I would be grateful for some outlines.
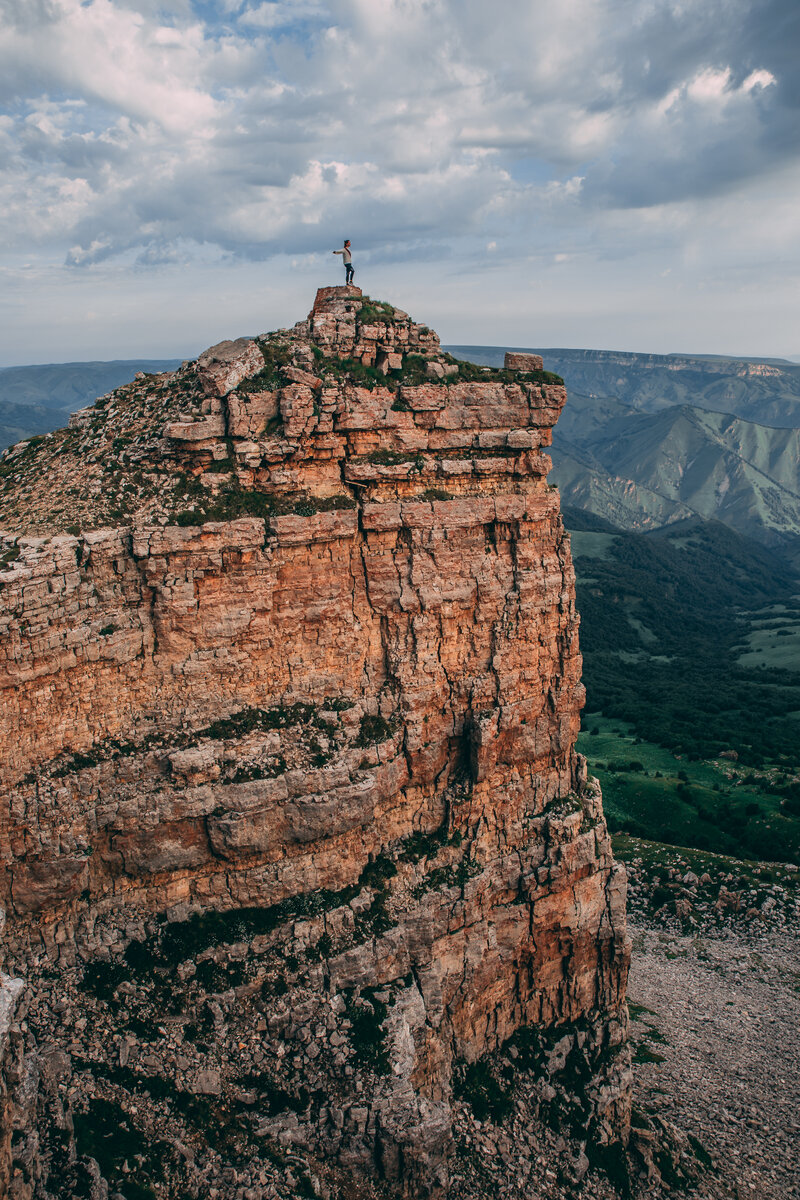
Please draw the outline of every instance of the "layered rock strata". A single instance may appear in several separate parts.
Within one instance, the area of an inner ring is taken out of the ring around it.
[[[192,1169],[167,1155],[147,1176],[153,1195],[169,1195],[179,1177],[200,1195],[226,1154],[212,1147],[185,1098],[200,1095],[241,1112],[242,1154],[270,1163],[270,1146],[306,1155],[334,1190],[357,1178],[411,1195],[446,1194],[452,1098],[479,1057],[534,1029],[549,1067],[540,1097],[596,1144],[625,1140],[629,1105],[624,996],[628,957],[622,869],[614,863],[597,792],[574,749],[582,698],[572,562],[544,449],[567,394],[534,358],[516,355],[502,373],[458,363],[441,353],[435,333],[351,288],[322,289],[306,322],[261,339],[222,343],[173,376],[140,380],[75,417],[71,432],[6,455],[0,599],[3,777],[7,784],[0,842],[7,970],[28,980],[24,1014],[29,1055],[67,1048],[77,1134],[66,1159],[90,1181],[115,1172],[85,1129],[112,1105],[141,1132],[135,1094],[157,1077],[162,1140],[190,1145]],[[7,1168],[18,1196],[59,1194],[52,1178],[59,1151],[42,1127],[38,1154]],[[127,498],[127,525],[91,529],[112,491]],[[74,505],[57,508],[53,488],[80,469],[85,475]]]

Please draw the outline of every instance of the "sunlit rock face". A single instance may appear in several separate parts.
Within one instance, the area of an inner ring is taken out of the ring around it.
[[[335,1189],[359,1177],[407,1195],[447,1194],[453,1089],[466,1065],[529,1027],[551,1041],[543,1102],[571,1091],[583,1134],[603,1143],[626,1139],[630,1104],[624,1000],[628,958],[624,873],[613,861],[599,794],[574,749],[583,697],[572,562],[545,451],[567,393],[534,356],[514,355],[503,372],[457,363],[441,352],[434,332],[351,288],[322,289],[307,320],[274,335],[220,344],[174,375],[142,379],[83,412],[51,444],[8,455],[7,476],[20,485],[3,499],[0,598],[3,777],[2,871],[6,971],[28,983],[10,986],[9,1010],[30,1032],[6,1047],[6,1110],[39,1140],[24,1162],[0,1147],[18,1196],[45,1195],[56,1169],[125,1192],[86,1128],[115,1104],[146,1145],[183,1139],[192,1154],[140,1167],[157,1197],[172,1195],[178,1178],[200,1195],[234,1151],[209,1144],[204,1123],[235,1122],[237,1155],[249,1155],[283,1196],[287,1146]],[[126,498],[125,525],[102,527],[112,489]],[[151,1080],[147,1118],[135,1096]],[[55,508],[80,478],[75,505]]]

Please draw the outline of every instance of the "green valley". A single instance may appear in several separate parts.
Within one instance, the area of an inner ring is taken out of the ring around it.
[[[795,653],[800,640],[800,584],[781,558],[720,524],[694,520],[646,534],[615,531],[599,519],[567,507],[564,516],[573,538],[587,705],[579,747],[602,782],[611,828],[662,841],[747,857],[796,860],[800,849],[800,674]]]
[[[604,808],[610,830],[654,841],[728,854],[737,858],[796,861],[800,847],[800,767],[773,765],[755,771],[727,758],[690,760],[637,736],[632,726],[594,714],[587,714],[577,747],[588,759],[590,773],[598,777],[603,788]]]

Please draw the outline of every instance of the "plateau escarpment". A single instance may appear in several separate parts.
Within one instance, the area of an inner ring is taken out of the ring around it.
[[[322,289],[306,322],[263,338],[221,344],[173,375],[138,379],[74,418],[72,429],[9,451],[2,461],[0,609],[4,802],[1,851],[9,1028],[4,1102],[20,1134],[0,1154],[14,1196],[67,1195],[102,1185],[131,1196],[131,1162],[148,1195],[235,1195],[243,1178],[253,1195],[358,1194],[358,1188],[446,1195],[452,1104],[477,1059],[525,1033],[525,1062],[541,1064],[540,1106],[593,1146],[621,1146],[629,1121],[624,873],[613,861],[598,793],[574,747],[583,697],[571,557],[543,450],[567,395],[533,356],[512,356],[503,372],[479,368],[442,355],[434,332],[351,288]]]

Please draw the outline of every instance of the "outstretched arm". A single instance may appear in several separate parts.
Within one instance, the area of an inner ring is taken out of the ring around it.
[[[334,250],[332,253],[336,255],[340,255],[344,253],[345,252],[341,249],[337,250]]]

